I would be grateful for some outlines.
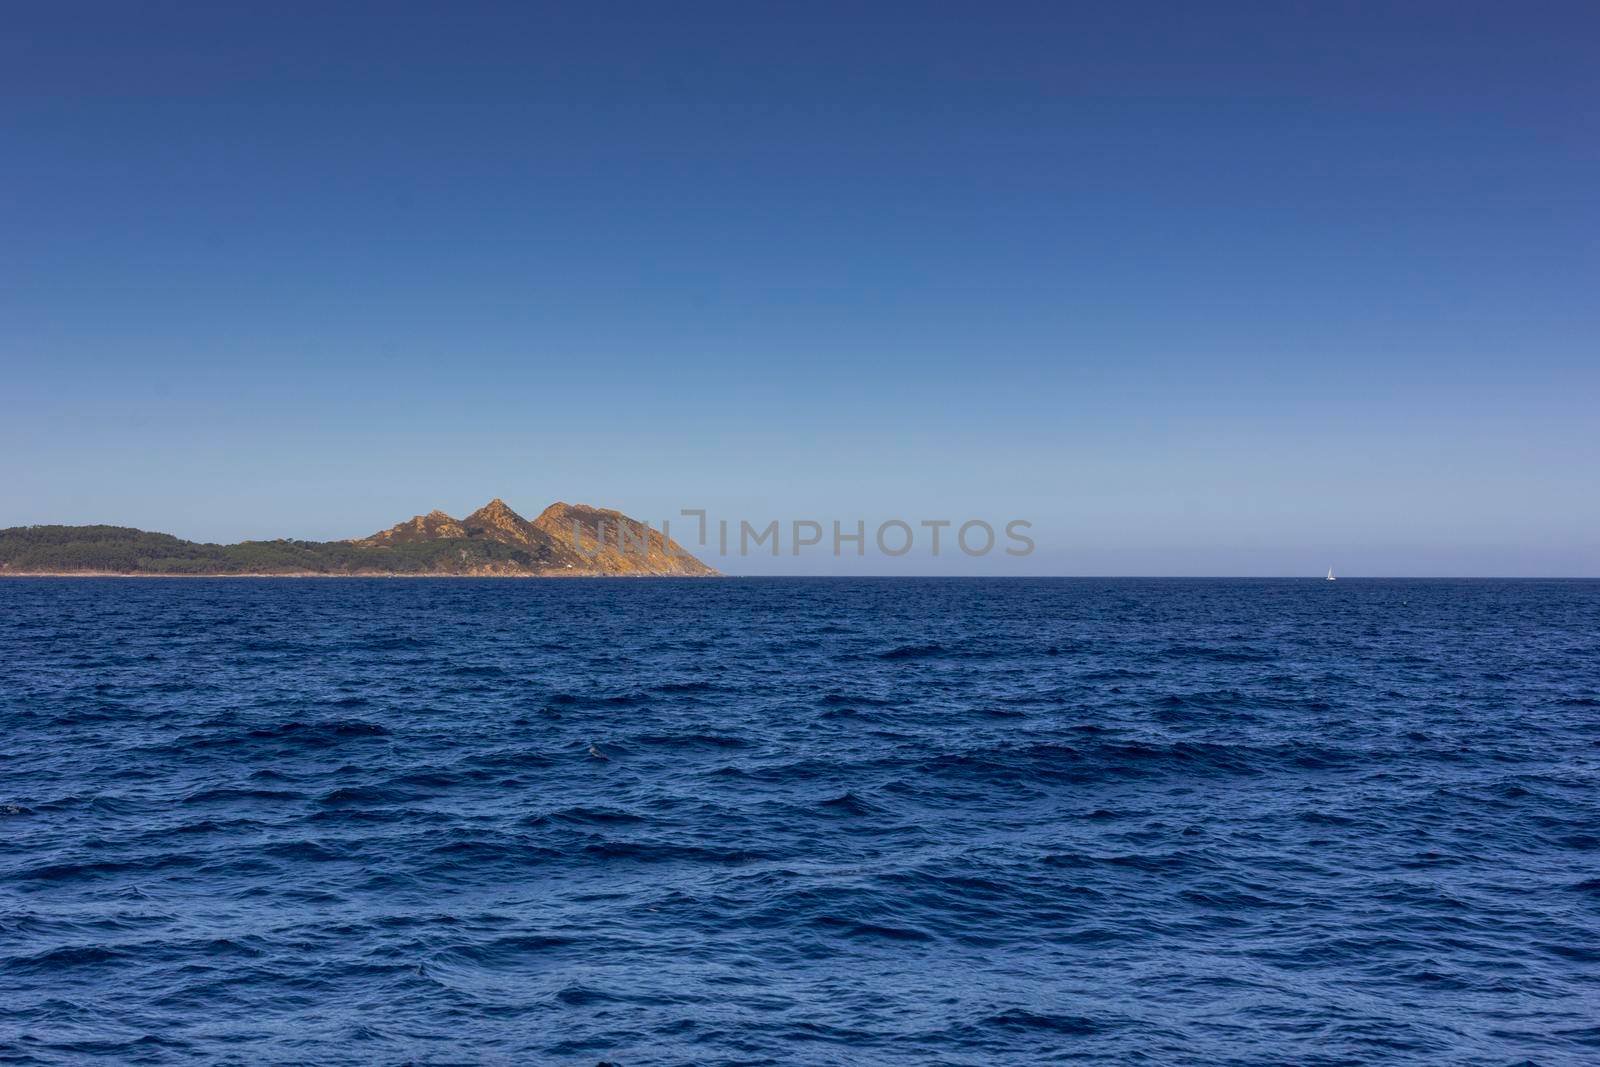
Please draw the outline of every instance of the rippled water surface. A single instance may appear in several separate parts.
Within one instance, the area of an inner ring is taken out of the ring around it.
[[[575,581],[5,580],[0,591],[0,1060],[11,1062],[732,1064],[913,1063],[1598,1063],[1600,1054],[1600,582],[877,580]]]

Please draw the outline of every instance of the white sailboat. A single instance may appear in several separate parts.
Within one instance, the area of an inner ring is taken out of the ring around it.
[[[1331,567],[1330,566],[1327,573],[1326,580],[1331,582],[1336,580],[1335,576]]]

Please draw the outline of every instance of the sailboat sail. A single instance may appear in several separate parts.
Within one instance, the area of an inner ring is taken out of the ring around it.
[[[1331,581],[1336,581],[1332,568],[1330,567],[1327,573],[1326,580]]]

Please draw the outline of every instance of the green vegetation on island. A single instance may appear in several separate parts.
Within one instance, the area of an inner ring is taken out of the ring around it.
[[[189,542],[170,535],[123,527],[101,526],[35,526],[0,530],[0,572],[65,573],[96,572],[142,574],[331,574],[389,573],[396,574],[466,573],[496,567],[538,570],[538,561],[528,552],[492,541],[447,540],[374,547],[345,542],[318,542],[287,540],[255,541],[224,545]]]

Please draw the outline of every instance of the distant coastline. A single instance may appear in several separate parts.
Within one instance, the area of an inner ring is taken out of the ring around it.
[[[474,580],[494,579],[517,580],[647,579],[664,578],[723,578],[728,576],[716,571],[700,574],[639,573],[613,573],[594,571],[574,571],[542,573],[484,573],[363,571],[345,572],[300,571],[296,572],[169,572],[145,571],[35,571],[2,569],[0,580],[37,578],[70,579],[386,579],[413,580],[440,579]]]
[[[116,578],[401,578],[450,577],[473,578],[711,577],[720,575],[662,533],[617,511],[563,503],[551,504],[534,521],[523,518],[498,498],[459,521],[439,510],[421,515],[364,538],[326,542],[283,539],[222,545],[187,541],[168,534],[110,525],[14,527],[0,530],[0,577]]]

